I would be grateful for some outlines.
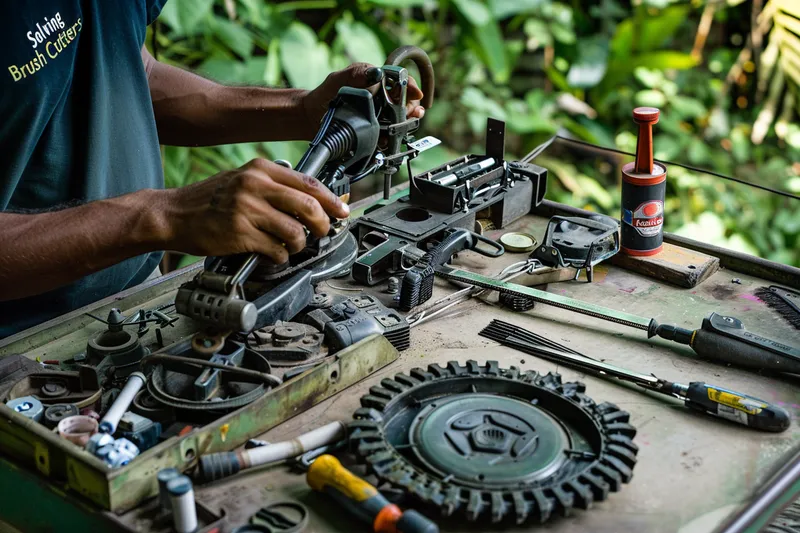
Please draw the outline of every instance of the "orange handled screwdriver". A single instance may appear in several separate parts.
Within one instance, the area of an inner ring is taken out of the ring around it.
[[[307,482],[315,491],[324,492],[331,496],[363,521],[371,524],[373,533],[439,533],[439,527],[423,515],[413,510],[402,511],[397,505],[391,503],[373,486],[344,468],[338,459],[331,455],[322,455],[312,463],[307,473]]]

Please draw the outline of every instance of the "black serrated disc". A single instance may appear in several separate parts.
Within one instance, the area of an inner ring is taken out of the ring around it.
[[[510,518],[518,524],[528,521],[545,522],[553,513],[566,514],[574,507],[586,509],[630,481],[638,447],[631,441],[637,431],[628,423],[629,415],[611,403],[597,404],[585,395],[583,383],[563,383],[559,374],[541,375],[534,371],[522,372],[517,368],[501,369],[494,360],[482,365],[470,360],[465,365],[450,361],[445,368],[436,364],[383,380],[361,399],[362,408],[356,412],[348,434],[352,452],[382,481],[398,487],[423,504],[438,508],[443,516],[462,516],[469,520],[500,522]]]

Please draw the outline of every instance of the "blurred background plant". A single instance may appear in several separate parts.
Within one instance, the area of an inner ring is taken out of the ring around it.
[[[481,152],[487,116],[507,121],[507,152],[520,157],[555,133],[608,147],[636,150],[631,110],[640,105],[659,107],[663,113],[655,131],[656,157],[709,169],[786,191],[800,194],[800,128],[796,121],[800,81],[800,8],[798,0],[721,0],[682,2],[667,0],[604,0],[597,2],[535,0],[299,0],[267,3],[263,0],[169,0],[149,41],[161,61],[184,66],[223,83],[314,88],[330,72],[359,60],[381,65],[389,51],[402,44],[416,44],[429,52],[436,70],[437,94],[420,133],[443,139],[443,146],[426,152],[413,163],[419,172],[467,152]],[[703,241],[800,267],[800,202],[678,167],[669,167],[666,229]],[[608,214],[619,213],[619,166],[631,159],[559,142],[535,160],[550,170],[548,199]],[[297,162],[306,147],[303,142],[241,144],[208,148],[163,148],[167,186],[182,186],[260,156]],[[377,192],[381,184],[365,180],[355,195]]]

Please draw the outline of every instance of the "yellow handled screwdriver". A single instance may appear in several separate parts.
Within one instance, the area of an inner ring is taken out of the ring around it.
[[[330,495],[364,522],[371,524],[373,533],[439,533],[439,528],[435,523],[416,511],[412,510],[403,511],[396,505],[391,503],[373,486],[344,468],[338,459],[331,455],[321,455],[311,464],[307,473],[307,482],[313,490],[326,493]]]

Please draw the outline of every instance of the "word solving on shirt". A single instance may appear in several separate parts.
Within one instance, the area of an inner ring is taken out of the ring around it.
[[[59,11],[52,18],[44,17],[44,23],[37,23],[35,27],[25,35],[31,41],[35,54],[29,62],[18,65],[9,65],[7,69],[15,82],[33,75],[47,66],[49,60],[53,60],[76,38],[82,27],[82,23],[79,17],[73,25],[67,27],[62,18]]]

